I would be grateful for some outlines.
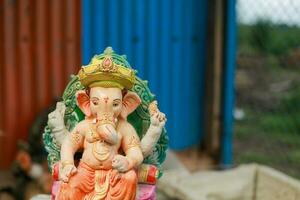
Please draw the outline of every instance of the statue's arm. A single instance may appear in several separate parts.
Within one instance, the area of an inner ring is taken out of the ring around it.
[[[61,147],[61,162],[63,166],[65,161],[66,165],[68,161],[71,165],[71,163],[74,162],[74,155],[77,150],[83,147],[84,139],[84,133],[82,130],[81,123],[78,123],[72,132],[66,135],[67,136],[63,139]]]
[[[145,157],[149,155],[153,149],[155,145],[158,141],[162,132],[162,128],[156,126],[150,125],[149,128],[146,133],[144,137],[142,138],[141,143],[141,147],[144,158]]]
[[[65,137],[62,143],[61,148],[60,154],[61,156],[60,166],[59,175],[59,179],[63,181],[64,182],[68,182],[70,177],[75,174],[77,170],[74,164],[74,155],[77,150],[83,147],[84,137],[82,130],[78,127],[80,127],[80,122],[74,129],[74,130]]]
[[[124,151],[129,164],[127,168],[131,169],[138,166],[142,163],[143,159],[143,156],[140,145],[140,140],[134,128],[130,123],[126,122],[123,126],[121,130],[122,136],[122,143],[121,143],[123,151]]]
[[[142,139],[141,142],[141,147],[143,154],[144,157],[148,156],[152,151],[155,145],[158,141],[161,135],[163,129],[165,125],[167,118],[166,120],[165,114],[158,110],[152,115],[151,116],[151,122],[149,127],[146,133]]]

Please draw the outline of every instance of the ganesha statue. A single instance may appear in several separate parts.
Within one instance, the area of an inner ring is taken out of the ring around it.
[[[94,56],[89,64],[81,68],[77,75],[73,75],[63,94],[63,101],[57,103],[56,109],[48,117],[48,124],[43,135],[44,144],[48,153],[48,159],[49,167],[55,180],[52,189],[52,199],[65,200],[100,200],[104,199],[113,200],[155,199],[155,182],[162,174],[161,165],[165,158],[168,140],[165,128],[166,118],[165,114],[159,111],[155,97],[150,91],[146,82],[136,76],[136,71],[132,69],[125,57],[117,54],[109,46],[102,54]]]

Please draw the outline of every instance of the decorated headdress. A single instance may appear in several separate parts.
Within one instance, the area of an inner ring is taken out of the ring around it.
[[[113,49],[111,47],[107,47],[103,53],[99,55],[94,56],[91,61],[88,65],[82,67],[78,74],[80,81],[84,87],[94,87],[98,86],[103,87],[116,87],[122,89],[131,89],[134,84],[136,79],[134,69],[128,68],[128,64],[124,56],[120,56],[114,53]]]

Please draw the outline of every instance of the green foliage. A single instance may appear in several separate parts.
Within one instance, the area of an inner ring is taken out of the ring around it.
[[[299,105],[300,99],[300,88],[293,90],[282,99],[279,105],[276,109],[276,110],[270,113],[264,114],[266,115],[262,118],[261,125],[267,132],[274,133],[278,132],[280,133],[285,132],[285,134],[296,134],[300,133],[300,103]]]
[[[249,40],[254,48],[258,51],[261,52],[269,52],[269,51],[271,47],[271,28],[271,22],[261,19],[263,20],[258,20],[253,26],[251,30],[251,32]]]
[[[266,20],[260,19],[253,25],[239,25],[238,30],[238,36],[239,52],[243,54],[261,54],[284,55],[288,53],[291,49],[300,48],[300,42],[299,38],[300,32],[300,27],[291,27],[284,25],[274,24]]]

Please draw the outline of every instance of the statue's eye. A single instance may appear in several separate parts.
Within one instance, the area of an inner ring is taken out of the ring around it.
[[[95,106],[99,104],[100,103],[96,100],[92,100],[93,105],[95,105]]]
[[[119,106],[119,103],[113,103],[113,107],[115,107]]]

